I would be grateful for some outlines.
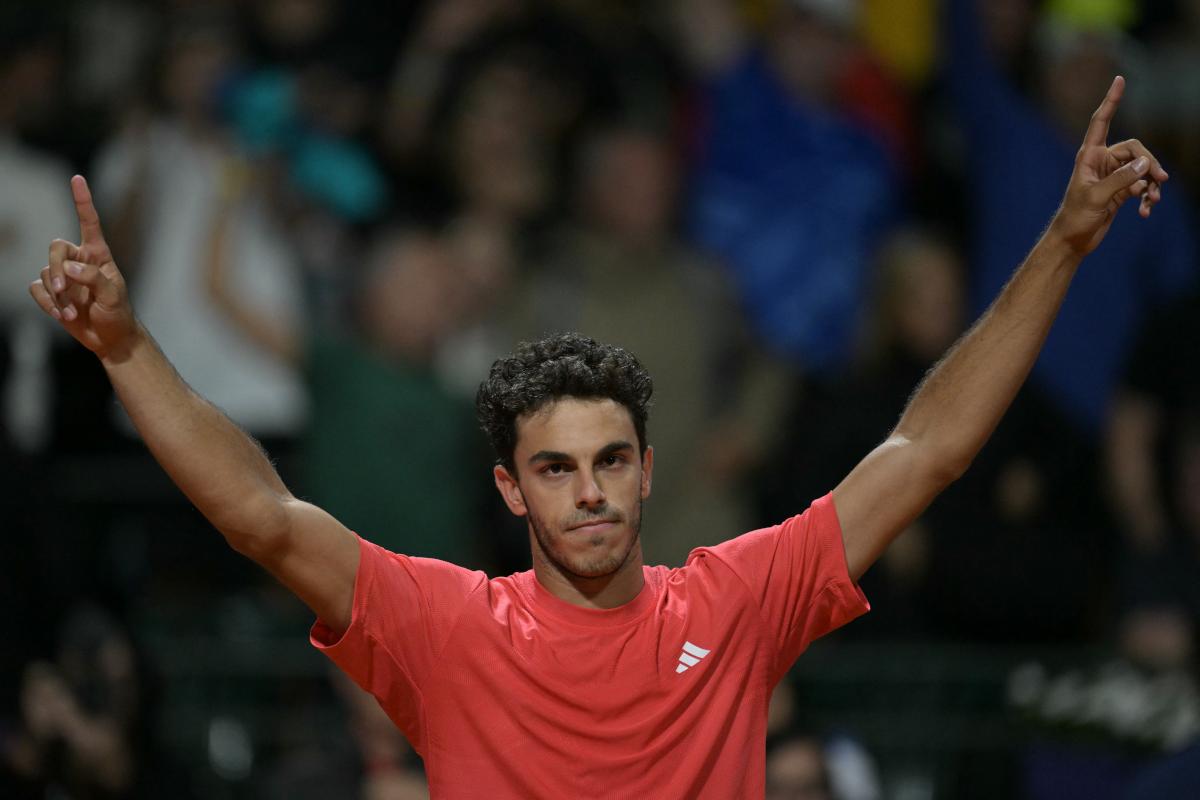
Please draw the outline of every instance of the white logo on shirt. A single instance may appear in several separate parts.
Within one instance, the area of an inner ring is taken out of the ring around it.
[[[679,663],[676,670],[677,674],[687,671],[691,667],[696,665],[707,655],[712,651],[701,648],[689,641],[685,641],[682,648],[682,652],[679,658]]]

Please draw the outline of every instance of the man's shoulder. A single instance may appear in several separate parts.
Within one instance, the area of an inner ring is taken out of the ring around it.
[[[790,558],[798,540],[811,536],[821,540],[832,539],[840,544],[841,534],[831,494],[827,494],[814,500],[808,508],[778,523],[754,529],[716,544],[692,549],[682,569],[692,569],[713,574],[719,569],[742,576],[769,569],[776,560]]]
[[[465,596],[472,594],[488,585],[491,579],[481,570],[475,570],[441,559],[398,553],[366,539],[361,539],[360,579],[370,578],[371,582],[385,586],[406,584],[414,585],[424,593],[451,591]]]
[[[683,565],[677,568],[657,567],[662,570],[662,580],[666,586],[686,587],[689,592],[704,591],[727,593],[730,589],[744,586],[746,562],[758,560],[759,541],[763,535],[770,536],[772,528],[765,528],[748,531],[714,544],[692,548]]]

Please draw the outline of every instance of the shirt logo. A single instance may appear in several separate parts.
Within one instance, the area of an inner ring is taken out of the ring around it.
[[[676,670],[677,674],[685,672],[691,667],[696,665],[706,656],[712,651],[701,648],[689,641],[685,641],[682,647],[682,652],[679,658],[679,663]]]

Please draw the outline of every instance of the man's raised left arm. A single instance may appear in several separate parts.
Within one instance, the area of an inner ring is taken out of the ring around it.
[[[916,390],[891,436],[866,456],[834,490],[834,503],[842,529],[850,575],[857,581],[893,540],[921,514],[935,497],[967,469],[1006,411],[1033,366],[1081,260],[1101,242],[1122,203],[1134,196],[1140,198],[1139,213],[1146,218],[1160,198],[1160,186],[1168,177],[1152,154],[1137,139],[1106,145],[1108,128],[1124,90],[1124,78],[1117,77],[1090,122],[1062,203],[1041,238],[990,307],[929,372]]]

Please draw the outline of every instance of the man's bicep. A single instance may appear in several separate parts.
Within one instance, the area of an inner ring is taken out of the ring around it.
[[[329,513],[314,505],[294,498],[285,502],[288,525],[283,541],[259,559],[259,563],[295,594],[333,631],[339,634],[347,629],[351,620],[355,582],[360,560],[360,547],[357,537]]]
[[[872,450],[833,491],[834,504],[842,529],[849,573],[856,582],[879,557],[891,541],[916,520],[938,494],[954,477],[949,475],[940,475],[912,442],[900,436],[893,436]]]

